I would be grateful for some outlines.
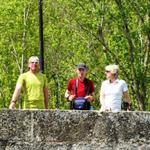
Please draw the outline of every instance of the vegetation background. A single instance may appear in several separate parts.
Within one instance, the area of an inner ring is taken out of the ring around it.
[[[101,82],[105,79],[104,68],[107,64],[118,64],[120,68],[119,74],[119,78],[127,81],[133,106],[133,110],[150,110],[150,28],[150,0],[77,0],[43,0],[44,37],[45,61],[45,73],[48,79],[49,93],[49,109],[68,109],[68,103],[64,97],[64,93],[69,79],[75,76],[75,65],[82,61],[87,64],[89,68],[88,78],[92,79],[95,84],[95,101],[93,104],[95,109],[99,109],[99,93]],[[8,108],[15,86],[18,77],[20,73],[27,71],[27,61],[30,56],[35,55],[39,55],[39,37],[38,14],[38,0],[0,0],[0,66],[0,108]],[[23,93],[19,99],[23,101]]]

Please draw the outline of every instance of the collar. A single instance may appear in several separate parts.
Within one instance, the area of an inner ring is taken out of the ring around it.
[[[117,79],[112,83],[118,83],[119,81],[119,79]],[[111,84],[109,79],[108,81],[107,79],[107,83],[110,84]]]

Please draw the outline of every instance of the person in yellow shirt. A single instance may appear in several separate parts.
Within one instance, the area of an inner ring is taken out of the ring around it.
[[[23,109],[48,109],[48,89],[46,76],[40,72],[39,65],[39,59],[37,56],[33,56],[29,58],[28,65],[29,71],[20,75],[16,85],[16,87],[11,100],[10,104],[9,109],[15,109],[16,107],[16,102],[22,88],[26,94],[25,98],[23,102]]]

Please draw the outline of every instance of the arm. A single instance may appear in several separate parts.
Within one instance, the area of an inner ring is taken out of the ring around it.
[[[20,83],[17,83],[16,87],[11,100],[9,107],[9,109],[15,109],[16,107],[16,102],[21,90],[22,86]]]
[[[127,91],[125,92],[124,93],[124,101],[129,103],[130,105],[131,102],[128,91]]]
[[[44,96],[44,101],[45,109],[48,109],[48,87],[44,87],[46,88],[43,88]]]
[[[87,99],[88,102],[90,102],[94,101],[94,95],[93,97],[94,93],[93,91],[92,93],[87,96],[83,97],[86,99]]]
[[[65,94],[65,98],[67,98],[67,100],[71,101],[75,99],[76,95],[75,94],[73,95],[71,94],[72,86],[73,83],[72,82],[74,81],[70,80],[69,80]]]
[[[94,85],[93,81],[90,80],[88,84],[89,88],[88,86],[89,90],[90,88],[89,95],[88,95],[83,98],[87,99],[88,102],[90,102],[94,101]]]
[[[71,95],[71,92],[67,89],[65,93],[65,99],[66,97],[69,101],[73,101],[71,100],[75,99],[76,96],[75,95]]]
[[[105,95],[104,91],[105,87],[104,89],[105,85],[103,81],[101,86],[100,93],[100,102],[101,106],[100,111],[107,111],[111,110],[107,108],[105,102]]]
[[[127,110],[130,110],[131,108],[131,102],[128,91],[126,91],[123,93],[124,97],[124,105],[126,103],[128,106]]]
[[[100,95],[100,102],[101,106],[100,111],[105,111],[106,109],[105,101],[105,97],[103,93],[102,92],[101,90]]]

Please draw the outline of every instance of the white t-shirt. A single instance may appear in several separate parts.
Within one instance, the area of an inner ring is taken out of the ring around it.
[[[122,96],[124,92],[128,91],[127,85],[125,81],[124,80],[120,80],[118,79],[116,80],[112,83],[111,84],[109,80],[107,80],[103,81],[102,84],[100,94],[100,99],[102,107],[101,106],[102,111],[104,109],[112,110],[110,111],[116,112],[121,111],[121,102]]]

